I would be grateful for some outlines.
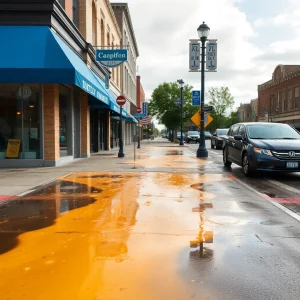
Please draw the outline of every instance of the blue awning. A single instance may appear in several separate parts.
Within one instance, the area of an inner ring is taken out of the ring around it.
[[[119,115],[120,115],[120,107],[117,103],[116,101],[116,97],[110,89],[106,89],[105,87],[105,83],[95,74],[93,73],[96,79],[99,83],[105,90],[109,97],[109,107],[95,103],[95,101],[90,100],[89,103],[90,106],[94,108],[105,109],[109,109]],[[128,117],[128,113],[124,108],[122,111],[122,115],[125,119],[126,118]]]
[[[138,121],[134,118],[135,117],[130,114],[129,113],[126,119],[128,122],[134,123],[138,123]]]
[[[0,83],[48,83],[75,84],[83,90],[103,103],[109,105],[110,102],[109,97],[105,90],[95,78],[91,71],[81,59],[67,45],[62,39],[47,26],[0,26],[0,36],[2,41],[0,49]]]

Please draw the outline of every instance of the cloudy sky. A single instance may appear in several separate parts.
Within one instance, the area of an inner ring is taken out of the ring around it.
[[[211,86],[228,86],[233,94],[237,106],[257,97],[257,85],[271,79],[272,74],[277,64],[300,64],[300,0],[185,0],[130,0],[121,2],[128,2],[140,53],[138,62],[140,74],[147,99],[151,98],[152,92],[160,83],[174,81],[181,78],[196,89],[200,89],[200,73],[188,73],[189,59],[189,39],[198,38],[197,28],[204,20],[211,29],[209,38],[218,40],[218,73],[206,73],[206,90]]]

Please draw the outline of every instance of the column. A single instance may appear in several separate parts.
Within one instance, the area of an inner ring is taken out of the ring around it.
[[[88,94],[81,90],[80,95],[80,119],[81,123],[80,134],[81,140],[80,138],[81,144],[80,148],[81,150],[80,157],[85,158],[90,156],[90,109],[88,103]]]
[[[45,84],[43,87],[43,98],[44,106],[43,110],[44,120],[44,158],[46,166],[54,166],[60,158],[59,129],[59,84]]]

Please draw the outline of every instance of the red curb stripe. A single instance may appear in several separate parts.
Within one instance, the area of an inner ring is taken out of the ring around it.
[[[300,203],[300,198],[274,198],[272,199],[278,203]]]
[[[2,195],[0,195],[0,201],[3,200],[3,201],[12,199],[16,198],[16,196]]]

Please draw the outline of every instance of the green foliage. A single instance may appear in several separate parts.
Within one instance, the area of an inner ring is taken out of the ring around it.
[[[176,99],[180,99],[180,88],[177,82],[172,82],[170,83],[165,83],[161,84],[153,91],[152,95],[152,99],[150,100],[149,107],[150,114],[158,119],[160,123],[165,125],[168,129],[176,129],[180,127],[180,106],[176,107]],[[193,87],[185,84],[183,91],[183,123],[190,119],[193,115],[199,108],[192,106],[192,97],[191,92]]]
[[[231,123],[235,121],[234,117],[232,114],[232,110],[234,103],[234,99],[230,92],[228,87],[211,87],[208,92],[206,96],[208,100],[208,105],[214,106],[214,110],[211,114],[214,120],[207,128],[212,131],[218,128],[227,128]]]

